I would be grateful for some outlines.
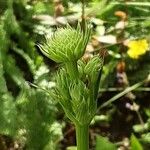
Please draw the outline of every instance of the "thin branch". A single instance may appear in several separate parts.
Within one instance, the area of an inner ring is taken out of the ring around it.
[[[83,32],[85,32],[85,0],[81,0],[82,4],[82,17],[81,15],[82,20],[81,24]]]
[[[133,85],[133,86],[127,88],[123,91],[113,97],[101,105],[98,109],[98,111],[103,108],[109,105],[113,102],[117,100],[126,94],[137,88],[141,86],[145,83],[145,79],[144,81],[142,81]]]
[[[126,5],[134,6],[141,6],[150,7],[150,2],[126,2]],[[112,4],[117,5],[125,5],[124,3],[120,2],[112,2]]]
[[[110,88],[101,88],[99,92],[99,93],[108,92],[117,92],[122,91],[125,89],[123,88],[119,88],[114,87]],[[150,88],[148,87],[140,87],[131,91],[137,91],[146,92],[150,92]]]

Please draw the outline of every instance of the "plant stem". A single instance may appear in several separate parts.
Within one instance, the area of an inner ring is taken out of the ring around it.
[[[123,91],[113,97],[101,105],[97,110],[98,111],[103,108],[109,105],[113,102],[120,98],[131,91],[141,86],[145,83],[145,80],[142,81],[135,84],[130,87],[127,88]]]
[[[82,16],[81,17],[82,19],[81,26],[84,34],[85,32],[85,1],[83,0],[81,0],[82,4]]]
[[[69,75],[72,81],[76,80],[78,77],[79,76],[78,71],[77,62],[75,61],[70,62],[66,63],[66,66],[67,72]]]
[[[79,125],[76,125],[76,138],[77,146],[77,150],[89,150],[89,125],[81,125],[83,126]]]

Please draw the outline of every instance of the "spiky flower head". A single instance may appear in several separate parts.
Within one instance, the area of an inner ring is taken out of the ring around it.
[[[86,26],[85,32],[82,31],[80,25],[77,26],[77,29],[75,29],[71,27],[69,25],[65,28],[61,28],[56,31],[51,37],[47,39],[45,44],[39,46],[41,50],[46,56],[54,61],[59,63],[72,61],[76,60],[76,61],[82,57],[85,51],[86,46],[89,39],[90,33],[90,29]]]

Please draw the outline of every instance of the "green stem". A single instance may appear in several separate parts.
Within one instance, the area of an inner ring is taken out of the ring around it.
[[[85,32],[85,0],[81,0],[82,4],[82,16],[81,17],[82,19],[81,26],[84,34]]]
[[[65,64],[66,66],[67,71],[72,81],[76,79],[78,79],[79,74],[78,71],[77,62],[75,61],[71,61],[73,62],[69,62]]]
[[[79,125],[76,125],[76,136],[77,146],[77,150],[89,150],[89,125],[81,125],[83,126]]]
[[[117,100],[126,94],[137,88],[141,86],[145,83],[146,80],[144,80],[140,82],[135,84],[132,86],[127,88],[123,91],[113,97],[101,105],[97,110],[98,111],[103,108],[107,106],[113,102]]]

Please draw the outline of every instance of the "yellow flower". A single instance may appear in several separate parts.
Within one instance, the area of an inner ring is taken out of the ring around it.
[[[141,55],[145,54],[148,50],[148,43],[146,39],[141,39],[143,40],[133,40],[128,43],[128,46],[129,48],[127,52],[130,57],[134,59],[138,59],[140,55]]]

